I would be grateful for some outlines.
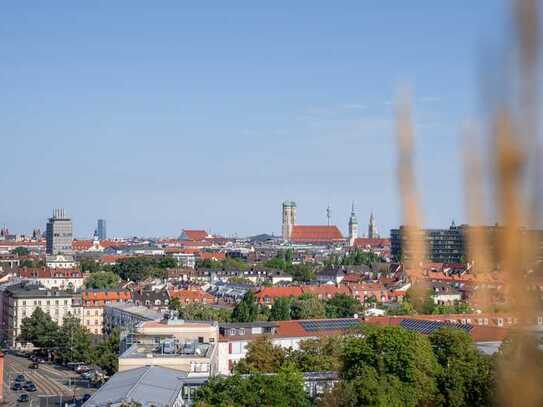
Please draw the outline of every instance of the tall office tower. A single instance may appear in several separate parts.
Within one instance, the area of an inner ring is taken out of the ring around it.
[[[282,205],[282,238],[287,241],[291,239],[292,229],[296,222],[296,203],[292,201],[284,201]]]
[[[349,219],[349,240],[350,246],[353,246],[355,241],[358,237],[358,223],[355,212],[354,207],[354,201],[352,204],[352,210],[351,215]]]
[[[374,215],[372,210],[370,216],[368,228],[368,238],[372,239],[374,238],[378,238],[377,228],[376,227]]]
[[[98,240],[106,240],[107,238],[106,224],[106,220],[104,219],[98,219],[97,222],[97,229],[96,233]]]
[[[72,223],[71,219],[65,216],[64,209],[55,209],[51,218],[49,218],[46,228],[46,250],[47,254],[55,255],[62,253],[72,253],[72,242],[73,238],[72,229]]]

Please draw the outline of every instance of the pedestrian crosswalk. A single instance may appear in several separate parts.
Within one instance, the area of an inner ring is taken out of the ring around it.
[[[77,389],[70,385],[72,380],[77,377],[73,372],[56,369],[50,365],[42,364],[35,370],[28,369],[28,362],[24,359],[8,356],[5,360],[4,389],[5,400],[9,406],[13,405],[17,405],[16,399],[21,392],[15,392],[11,390],[10,386],[13,382],[17,374],[24,374],[26,380],[31,380],[36,386],[38,391],[31,394],[32,399],[36,400],[41,396],[61,396],[72,397]]]

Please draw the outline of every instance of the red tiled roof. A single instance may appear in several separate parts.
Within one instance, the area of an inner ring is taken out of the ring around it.
[[[291,241],[300,243],[307,242],[331,242],[343,240],[343,237],[339,229],[335,225],[327,226],[301,225],[294,225],[292,229]]]
[[[363,276],[361,274],[357,273],[349,273],[345,275],[342,281],[343,284],[348,283],[357,283],[361,281]]]
[[[171,299],[176,298],[183,302],[196,302],[211,303],[215,301],[215,297],[201,290],[193,289],[182,289],[178,290],[169,290],[168,293]]]
[[[78,251],[85,251],[92,247],[93,245],[93,241],[91,240],[73,240],[72,245],[73,250]]]
[[[264,298],[268,298],[273,299],[281,297],[300,297],[303,293],[302,288],[298,286],[294,286],[290,287],[263,287],[260,291],[255,294],[260,303],[264,303]]]
[[[382,238],[357,238],[354,242],[354,246],[360,248],[365,248],[369,247],[372,248],[376,248],[390,246],[391,244],[390,239]]]
[[[212,260],[220,261],[225,259],[225,253],[219,252],[201,252],[199,255],[200,259],[205,260],[207,259]]]
[[[344,294],[349,295],[350,293],[349,289],[345,286],[341,286],[337,287],[333,285],[322,285],[320,286],[302,286],[301,289],[304,294],[311,294],[315,295],[320,298],[332,297],[337,294]]]
[[[117,262],[119,260],[128,256],[124,255],[105,255],[100,258],[100,260],[101,262],[107,264],[113,264]]]
[[[204,230],[196,230],[184,229],[182,234],[185,239],[187,240],[191,240],[195,241],[199,240],[203,240],[208,237],[208,233]]]
[[[171,247],[167,247],[169,248],[165,248],[165,253],[168,254],[172,254],[176,253],[183,254],[197,254],[201,251],[200,250],[199,248],[189,248]]]
[[[126,301],[132,298],[131,292],[128,290],[90,290],[86,291],[82,291],[82,299],[85,301]]]

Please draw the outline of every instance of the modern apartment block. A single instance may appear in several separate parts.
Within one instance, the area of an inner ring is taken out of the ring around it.
[[[426,250],[426,257],[433,262],[446,263],[458,263],[465,259],[464,242],[464,236],[465,226],[455,226],[454,224],[448,229],[416,229],[411,233],[414,238],[425,242]],[[410,252],[407,244],[407,226],[400,226],[400,229],[391,229],[391,250],[393,258],[406,260],[413,257],[413,253]]]
[[[505,228],[499,225],[489,226],[477,226],[463,225],[457,226],[453,223],[449,229],[417,229],[413,234],[416,239],[424,240],[426,247],[426,258],[432,262],[441,263],[459,263],[468,259],[470,248],[469,237],[476,229],[482,230],[488,249],[489,254],[495,262],[499,264],[500,254],[504,252],[500,247]],[[400,228],[391,230],[391,255],[398,260],[405,260],[411,258],[414,254],[409,252],[406,244],[407,238],[407,226],[400,226]],[[539,230],[520,228],[518,232],[518,237],[524,245],[535,244],[538,260],[543,260],[543,230]]]
[[[204,377],[213,376],[218,373],[218,326],[216,322],[201,322],[170,319],[158,322],[148,321],[140,323],[135,330],[135,343],[119,356],[119,372],[149,366],[159,366],[178,370],[189,374],[194,377]]]
[[[66,217],[63,209],[55,209],[51,218],[49,218],[46,228],[46,252],[51,255],[62,254],[69,254],[73,251],[72,246],[73,234],[72,221],[70,218]]]

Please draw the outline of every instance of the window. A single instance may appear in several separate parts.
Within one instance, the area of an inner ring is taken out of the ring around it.
[[[68,305],[68,300],[64,300],[64,305]]]
[[[230,330],[230,334],[231,336],[235,336],[236,334],[236,329],[232,328]]]
[[[245,335],[245,330],[244,328],[240,328],[239,331],[239,335]]]
[[[241,354],[243,349],[242,343],[240,342],[232,342],[231,345],[231,354]]]

